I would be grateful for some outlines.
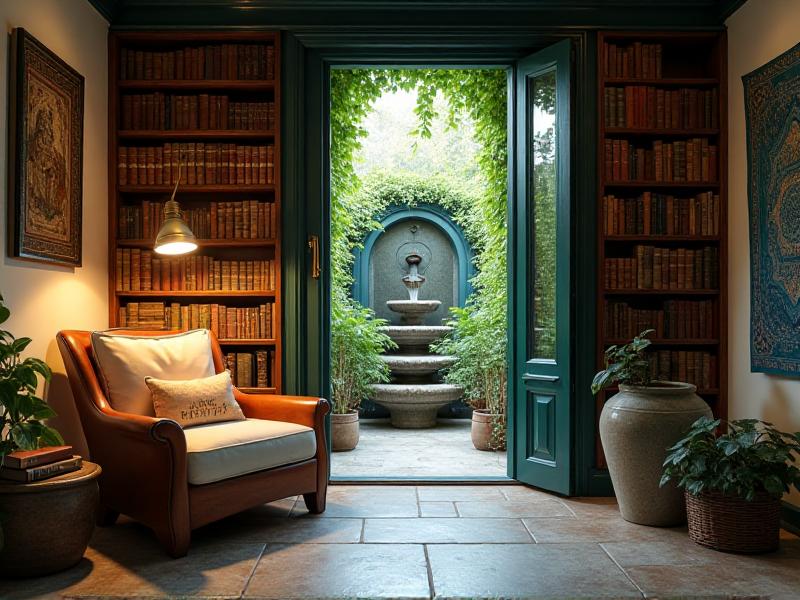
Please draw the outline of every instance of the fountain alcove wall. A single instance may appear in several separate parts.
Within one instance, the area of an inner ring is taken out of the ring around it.
[[[373,309],[377,316],[395,325],[400,324],[399,315],[388,309],[385,301],[408,298],[408,292],[400,279],[407,271],[405,256],[414,249],[422,254],[421,274],[427,279],[420,291],[419,300],[440,300],[442,305],[435,311],[425,316],[423,325],[440,325],[448,316],[450,306],[463,306],[472,290],[469,281],[474,273],[471,248],[463,231],[445,210],[436,205],[418,205],[413,207],[392,207],[378,220],[384,229],[371,232],[364,240],[363,249],[355,253],[353,297],[362,304]],[[469,417],[470,411],[460,400],[439,409],[439,418]],[[384,418],[390,416],[386,409],[368,400],[362,403],[361,416],[367,418]]]

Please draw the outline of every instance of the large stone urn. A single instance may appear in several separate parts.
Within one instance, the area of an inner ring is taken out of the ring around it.
[[[655,381],[650,387],[620,385],[620,391],[605,403],[600,418],[600,434],[604,452],[622,517],[626,520],[638,524],[654,526],[675,526],[687,521],[683,492],[672,482],[663,487],[659,487],[663,464],[668,448],[681,439],[694,421],[703,416],[713,416],[709,406],[695,393],[696,385],[679,382]]]

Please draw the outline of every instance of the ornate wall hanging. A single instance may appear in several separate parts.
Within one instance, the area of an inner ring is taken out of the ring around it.
[[[15,28],[11,38],[10,85],[8,202],[9,206],[9,254],[14,257],[62,265],[81,266],[82,161],[84,78],[22,28]]]
[[[750,227],[751,275],[751,371],[800,376],[800,44],[743,77],[746,110]]]

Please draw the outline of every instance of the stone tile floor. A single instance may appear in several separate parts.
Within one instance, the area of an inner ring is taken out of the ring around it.
[[[333,453],[332,462],[332,477],[363,480],[371,478],[394,479],[421,479],[443,477],[456,477],[466,479],[491,477],[506,478],[506,452],[491,452],[475,450],[471,442],[470,433],[471,421],[467,419],[439,419],[437,428],[408,430],[393,428],[387,419],[361,419],[360,424],[360,442],[354,451]]]
[[[781,551],[770,555],[746,557],[715,552],[690,543],[684,528],[664,529],[636,526],[622,520],[612,499],[565,499],[521,486],[334,486],[330,488],[327,511],[321,516],[308,516],[301,499],[291,498],[254,509],[195,531],[189,556],[175,561],[165,556],[148,530],[126,519],[114,527],[97,530],[82,563],[63,573],[32,580],[0,581],[0,598],[247,598],[282,599],[338,598],[555,598],[761,599],[788,600],[800,598],[800,539],[784,532]]]

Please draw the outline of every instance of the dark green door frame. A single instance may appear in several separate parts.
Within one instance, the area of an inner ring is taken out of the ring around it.
[[[571,39],[575,53],[574,80],[572,206],[574,217],[571,245],[574,287],[572,291],[574,344],[572,357],[574,390],[574,490],[576,494],[610,494],[607,473],[595,471],[595,410],[589,386],[594,369],[595,326],[596,170],[596,37],[593,32],[568,30],[560,31],[536,29],[493,32],[476,38],[473,32],[459,32],[457,28],[449,30],[447,38],[412,36],[413,42],[377,35],[339,37],[285,34],[284,39],[284,61],[283,111],[304,110],[302,119],[292,113],[283,123],[284,166],[298,160],[286,176],[297,178],[292,182],[284,180],[285,261],[284,270],[287,274],[286,323],[299,316],[298,331],[287,332],[286,377],[288,392],[329,396],[329,284],[328,252],[330,240],[329,217],[328,108],[330,69],[339,66],[365,66],[417,65],[441,67],[509,67],[511,77],[516,59],[563,39]],[[311,280],[306,240],[311,235],[319,236],[323,253],[323,272],[320,280]]]

